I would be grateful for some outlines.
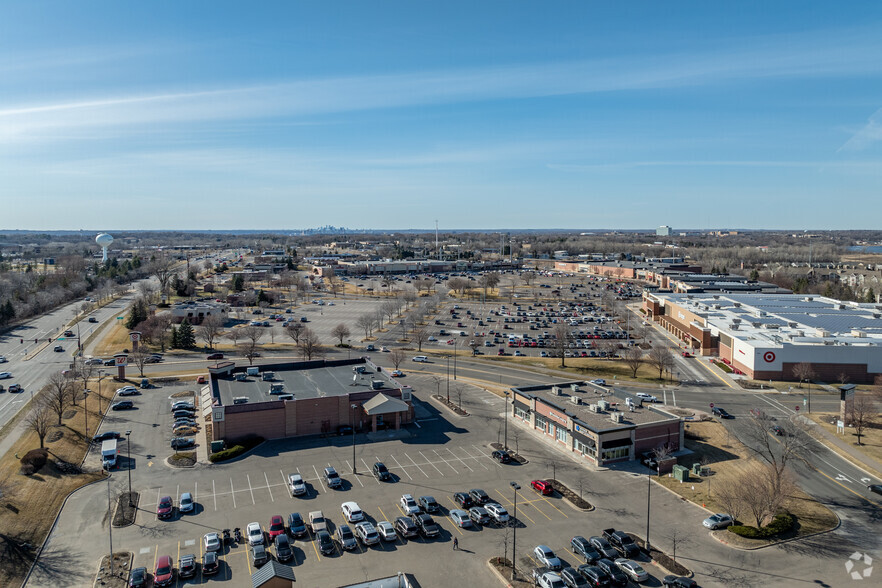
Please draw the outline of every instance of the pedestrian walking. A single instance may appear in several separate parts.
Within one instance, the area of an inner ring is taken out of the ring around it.
[[[455,537],[454,539],[453,546],[453,550],[458,550],[458,538]]]

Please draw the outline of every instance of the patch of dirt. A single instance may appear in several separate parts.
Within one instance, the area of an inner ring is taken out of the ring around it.
[[[113,519],[113,527],[121,527],[131,525],[134,521],[137,513],[139,501],[139,492],[132,492],[131,497],[127,491],[118,496],[116,508]]]
[[[511,561],[506,558],[495,557],[489,560],[489,565],[493,567],[504,579],[506,583],[506,586],[514,588],[525,588],[532,587],[533,583],[525,579],[520,579],[523,577],[522,573],[516,571],[515,577],[515,581],[510,580],[511,576]]]
[[[68,420],[74,417],[77,413],[77,411],[73,409],[70,409],[65,411],[62,415],[63,420]]]
[[[192,391],[180,391],[182,392],[177,392],[171,395],[171,397],[176,398],[190,397],[194,396],[194,392]]]
[[[554,479],[547,480],[555,491],[559,493],[569,502],[575,507],[582,510],[590,510],[594,508],[590,503],[582,498],[576,493],[571,490],[565,485],[559,481]]]
[[[452,402],[447,401],[446,397],[438,395],[431,395],[434,399],[459,416],[469,416],[469,413],[462,409]]]
[[[649,556],[654,562],[669,572],[679,576],[692,576],[693,572],[678,562],[674,561],[673,558],[657,549],[651,542],[650,545],[651,550]],[[644,554],[646,553],[646,548],[644,539],[632,533],[628,533],[639,547]]]
[[[132,560],[132,553],[128,552],[114,552],[113,557],[113,573],[111,573],[110,558],[106,555],[102,558],[98,573],[94,583],[94,587],[121,588],[127,588],[128,584],[127,580],[130,571]]]
[[[64,432],[62,429],[56,428],[47,435],[46,440],[47,443],[54,443],[58,441],[64,437]]]
[[[527,459],[514,452],[510,449],[506,451],[510,457],[517,462],[522,465],[529,463]],[[490,445],[492,449],[497,450],[503,450],[503,445],[500,443],[491,443]]]
[[[169,456],[168,461],[167,459],[168,464],[174,467],[191,467],[195,465],[197,461],[196,454],[195,452],[180,452]]]

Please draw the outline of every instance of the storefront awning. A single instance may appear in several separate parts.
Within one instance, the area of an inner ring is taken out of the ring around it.
[[[608,440],[602,440],[602,445],[603,449],[610,449],[620,447],[631,446],[632,442],[630,438],[622,438],[624,439]]]

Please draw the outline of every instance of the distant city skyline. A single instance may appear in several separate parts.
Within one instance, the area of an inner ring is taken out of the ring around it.
[[[51,1],[0,5],[0,230],[293,230],[330,225],[377,230],[452,230],[587,229],[672,226],[673,230],[750,229],[875,229],[882,210],[882,4],[866,2],[615,3],[409,2],[110,2],[75,3]]]

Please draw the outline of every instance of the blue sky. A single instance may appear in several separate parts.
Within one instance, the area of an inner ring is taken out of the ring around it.
[[[664,223],[679,228],[877,228],[882,209],[882,2],[432,2],[119,2],[35,1],[0,4],[0,229],[294,229],[327,225],[381,229],[444,228],[650,228]]]

